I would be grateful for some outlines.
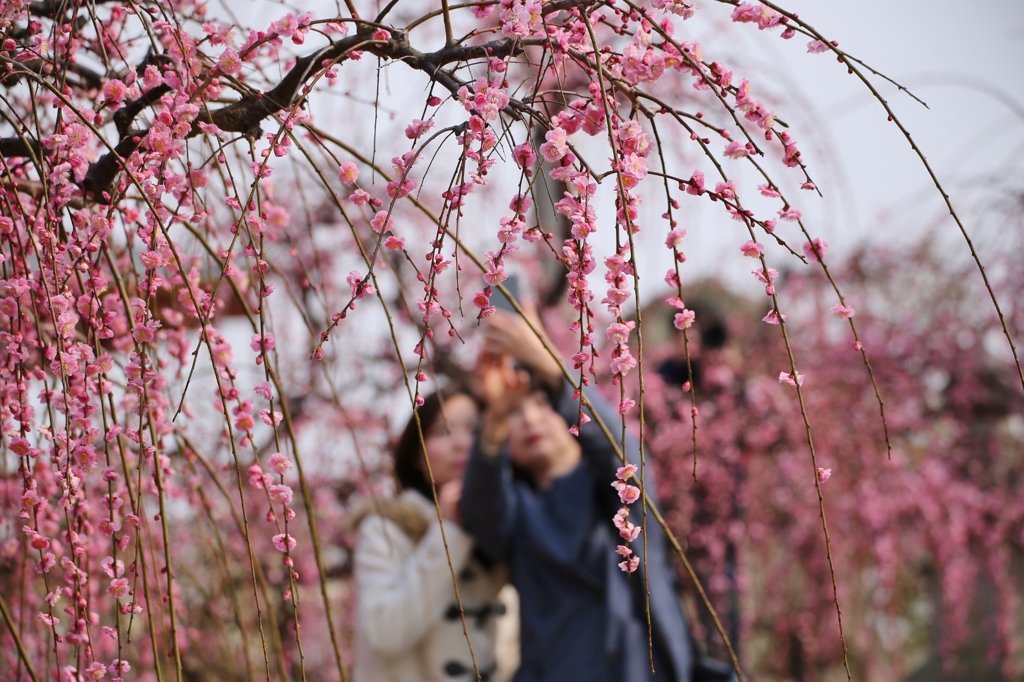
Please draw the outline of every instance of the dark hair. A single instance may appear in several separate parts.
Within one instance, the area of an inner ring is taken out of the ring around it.
[[[430,482],[423,470],[425,455],[423,444],[420,439],[420,430],[425,441],[431,428],[443,417],[444,403],[459,395],[463,395],[478,403],[477,398],[463,385],[450,385],[425,397],[422,405],[416,408],[406,425],[393,450],[394,466],[394,474],[399,486],[402,490],[416,490],[429,499],[434,498]],[[420,429],[417,428],[416,414],[419,418]]]

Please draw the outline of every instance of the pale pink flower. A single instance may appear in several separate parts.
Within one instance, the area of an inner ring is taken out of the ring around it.
[[[244,413],[237,416],[235,422],[235,427],[238,431],[245,432],[251,431],[255,426],[255,420],[250,413]]]
[[[811,260],[820,259],[824,259],[828,248],[828,242],[820,238],[819,238],[811,242],[806,242],[803,246],[803,251],[806,257]]]
[[[779,217],[781,220],[796,221],[802,217],[802,213],[798,210],[793,208],[785,208],[778,212]]]
[[[217,63],[222,72],[229,75],[234,75],[240,72],[242,67],[242,61],[237,52],[231,48],[227,48],[220,56]]]
[[[364,190],[360,189],[356,189],[349,197],[354,204],[358,206],[362,206],[373,203],[372,197]]]
[[[638,556],[634,556],[618,564],[619,568],[623,571],[629,573],[633,573],[638,569],[640,560]]]
[[[130,584],[128,580],[124,578],[116,578],[111,581],[111,584],[107,591],[116,599],[119,600],[128,595],[130,590]]]
[[[139,256],[140,262],[144,265],[147,270],[152,270],[163,266],[167,264],[168,260],[157,251],[152,251],[148,250],[143,252]]]
[[[293,34],[299,26],[299,20],[293,13],[289,13],[275,22],[273,26],[280,35],[287,37]]]
[[[741,246],[741,250],[744,256],[755,258],[759,258],[763,253],[764,249],[763,245],[752,240],[749,240]]]
[[[293,491],[289,486],[282,484],[275,484],[270,486],[268,493],[271,500],[283,505],[287,505],[291,503],[293,496]]]
[[[404,238],[391,235],[387,237],[384,243],[385,248],[392,251],[399,251],[403,250],[405,246],[405,242]]]
[[[258,415],[263,423],[275,427],[280,424],[283,419],[283,414],[277,410],[272,412],[268,409],[265,408],[258,411]]]
[[[105,83],[103,89],[103,96],[105,101],[117,105],[123,101],[127,93],[127,87],[121,80],[113,79]]]
[[[684,20],[691,18],[695,13],[697,8],[694,0],[652,0],[652,7],[659,9],[663,9],[668,12],[678,15]]]
[[[252,350],[258,353],[263,353],[274,349],[276,345],[276,340],[274,336],[270,334],[268,334],[262,337],[255,333],[251,338],[250,346]]]
[[[350,271],[345,281],[350,285],[352,297],[356,299],[362,298],[376,293],[376,288],[369,281],[363,282],[363,276],[357,271]]]
[[[665,242],[666,247],[676,249],[681,245],[686,234],[686,230],[681,228],[675,228],[670,231],[667,236]]]
[[[101,567],[108,577],[115,578],[120,577],[124,572],[124,565],[123,561],[119,559],[115,560],[113,557],[108,555],[101,562]]]
[[[143,84],[146,89],[150,89],[164,83],[164,79],[159,69],[154,65],[150,65],[145,68],[143,79]]]
[[[426,120],[414,119],[410,125],[405,130],[406,137],[410,139],[417,139],[434,126],[434,121],[431,119]]]
[[[356,164],[350,161],[347,161],[341,164],[339,172],[339,180],[348,184],[354,184],[357,182],[359,174],[359,170]]]
[[[271,386],[269,382],[266,381],[261,383],[254,387],[254,390],[259,396],[268,401],[272,399],[273,395]]]
[[[629,154],[623,159],[622,166],[622,183],[626,190],[631,189],[637,185],[648,173],[648,165],[645,159],[635,154]]]
[[[485,292],[481,291],[476,293],[473,299],[473,302],[475,306],[481,309],[484,309],[490,306],[489,296]]]
[[[624,375],[637,365],[637,360],[626,350],[617,356],[612,358],[609,364],[613,374],[619,374]]]
[[[633,550],[626,545],[619,545],[616,550],[616,551],[620,556],[627,557],[631,556],[633,554]]]
[[[726,147],[724,151],[725,156],[735,159],[743,158],[747,156],[751,153],[746,144],[736,141],[731,141]]]
[[[22,495],[21,504],[23,509],[30,509],[39,504],[40,500],[38,493],[35,489],[29,489]]]
[[[30,442],[26,439],[21,437],[15,437],[11,439],[10,450],[18,456],[30,456],[34,457],[39,455],[39,451],[31,446]]]
[[[795,387],[802,387],[804,382],[804,375],[798,372],[796,374],[795,380],[792,373],[781,372],[778,378],[779,383],[785,383]]]
[[[715,189],[715,194],[716,194],[723,199],[729,200],[735,198],[735,182],[731,180],[724,183],[717,183]]]
[[[761,31],[772,28],[780,23],[783,17],[772,9],[758,2],[758,4],[746,3],[739,4],[733,12],[731,16],[732,20],[739,23],[756,23]]]
[[[523,168],[530,168],[536,161],[536,154],[529,143],[525,142],[516,146],[513,151],[513,156],[517,164]]]
[[[772,309],[762,318],[763,322],[774,325],[779,325],[781,321],[785,321],[786,317],[785,315],[780,315],[776,310]]]
[[[829,50],[829,45],[822,41],[818,40],[813,40],[807,43],[807,53],[820,53],[825,52]]]
[[[844,319],[849,319],[853,317],[855,313],[854,309],[843,304],[839,303],[832,307],[833,314]]]
[[[619,530],[621,538],[628,542],[632,542],[638,538],[642,530],[642,528],[626,521]]]
[[[292,461],[287,456],[280,453],[273,453],[268,461],[269,467],[283,476],[292,467]]]
[[[832,470],[829,468],[817,468],[817,479],[819,484],[823,484],[830,478]]]
[[[271,480],[270,476],[264,473],[258,463],[253,463],[247,470],[248,479],[250,485],[258,489],[265,488]]]
[[[620,501],[624,504],[630,504],[637,501],[640,497],[640,489],[634,486],[626,484],[619,492]]]
[[[676,328],[680,330],[687,329],[691,327],[695,320],[695,311],[684,308],[680,313],[675,314],[673,323]]]
[[[272,541],[273,544],[276,549],[281,552],[289,552],[295,548],[297,540],[288,534],[278,534],[273,536]]]
[[[625,323],[614,322],[607,328],[606,333],[608,337],[612,342],[620,345],[628,343],[630,332],[635,326],[635,322],[629,321]]]
[[[705,191],[704,178],[704,173],[698,170],[693,173],[689,182],[686,187],[686,192],[691,195],[698,196],[702,195]]]
[[[620,481],[626,481],[637,473],[638,467],[634,464],[628,464],[617,469],[616,476]]]
[[[541,145],[539,149],[545,160],[552,163],[561,159],[568,152],[567,141],[567,135],[564,129],[556,127],[545,134],[546,142]]]
[[[387,211],[382,210],[377,212],[375,216],[371,221],[371,226],[376,233],[381,234],[385,232],[389,232],[393,230],[394,221]]]
[[[473,4],[471,10],[475,17],[479,19],[485,18],[493,12],[495,5],[489,3],[487,4],[482,4],[483,1]]]

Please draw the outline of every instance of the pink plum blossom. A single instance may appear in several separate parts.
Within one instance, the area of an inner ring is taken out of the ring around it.
[[[754,258],[759,258],[763,253],[764,249],[763,245],[752,240],[746,242],[741,246],[741,250],[744,256]]]
[[[824,259],[828,249],[828,243],[819,237],[811,242],[806,242],[803,246],[803,251],[806,257],[811,260]]]
[[[268,493],[271,500],[283,505],[287,505],[291,503],[293,495],[293,491],[289,486],[282,484],[275,484],[270,486]]]
[[[673,323],[676,329],[683,330],[691,327],[695,320],[695,311],[684,308],[681,312],[675,314],[674,317]]]
[[[359,175],[359,170],[355,163],[347,161],[341,164],[339,172],[339,179],[348,184],[354,184],[357,182]]]
[[[843,319],[849,319],[853,317],[855,313],[854,309],[841,303],[837,303],[831,309],[834,315]]]
[[[236,75],[241,71],[242,65],[242,61],[235,50],[231,48],[227,48],[222,53],[218,59],[218,66],[222,72],[228,75]]]
[[[388,211],[381,210],[377,212],[371,222],[371,226],[376,233],[380,234],[391,231],[393,230],[394,222],[393,217],[389,215]]]
[[[792,373],[780,372],[778,379],[779,383],[784,383],[796,387],[802,387],[804,382],[804,375],[798,372],[795,374],[795,380]]]
[[[278,534],[273,536],[272,543],[277,550],[283,553],[289,552],[295,548],[296,544],[295,538],[288,534]]]
[[[565,130],[561,128],[554,128],[546,133],[545,137],[546,141],[540,146],[539,150],[542,155],[550,164],[559,160],[568,152],[567,141],[567,136]]]
[[[417,139],[434,126],[434,122],[433,119],[424,120],[414,119],[410,125],[405,130],[406,137],[410,139]]]

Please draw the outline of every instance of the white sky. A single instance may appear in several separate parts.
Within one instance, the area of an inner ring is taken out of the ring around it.
[[[1024,148],[1024,1],[1001,0],[967,3],[944,0],[792,0],[784,4],[844,49],[907,87],[929,105],[928,110],[880,79],[873,79],[929,161],[973,237],[982,231],[982,215],[1008,186],[1024,191],[1020,153]],[[812,174],[825,195],[824,200],[803,191],[798,198],[810,231],[829,240],[834,258],[863,242],[892,242],[917,236],[937,224],[943,234],[955,237],[956,248],[965,247],[925,169],[906,140],[864,86],[829,55],[806,54],[804,40],[784,41],[746,25],[727,34],[746,40],[746,53],[762,65],[785,64],[785,68],[759,75],[756,83],[774,84],[806,104],[796,110],[809,118],[792,124]],[[754,285],[735,257],[736,240],[721,240],[714,230],[690,231],[699,241],[701,254],[686,265],[704,273],[726,272],[726,279],[751,291]],[[795,116],[792,104],[778,107],[780,117]]]

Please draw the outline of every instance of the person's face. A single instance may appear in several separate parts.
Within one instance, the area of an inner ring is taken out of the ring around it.
[[[469,397],[463,394],[458,394],[445,400],[441,412],[435,421],[424,434],[424,441],[435,484],[439,487],[452,481],[461,479],[472,445],[478,414],[476,403]]]
[[[561,458],[569,455],[576,444],[564,420],[551,406],[543,392],[530,393],[509,419],[509,452],[512,462],[536,477],[541,476],[556,465]]]

